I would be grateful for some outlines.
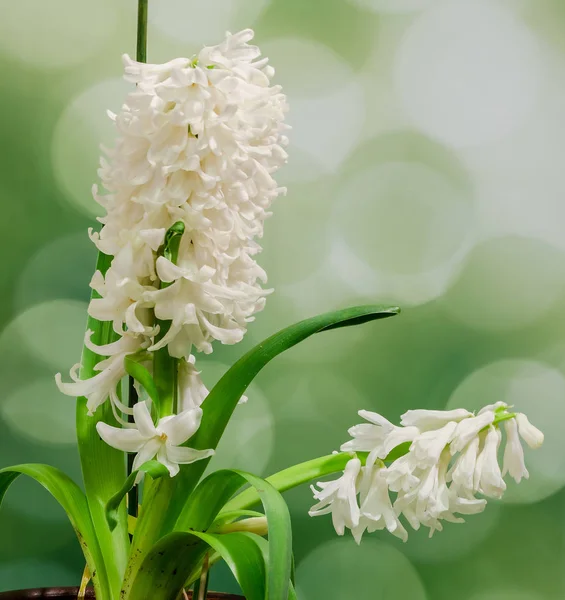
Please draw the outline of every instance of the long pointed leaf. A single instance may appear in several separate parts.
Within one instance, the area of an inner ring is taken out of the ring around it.
[[[49,465],[35,464],[24,464],[6,468],[0,469],[0,503],[12,482],[21,475],[29,476],[48,490],[64,509],[76,533],[92,576],[97,598],[101,600],[108,600],[112,598],[107,575],[105,562],[97,539],[96,534],[90,515],[87,499],[76,483],[61,471]]]
[[[242,484],[249,483],[259,496],[264,507],[268,525],[269,539],[268,598],[272,600],[287,599],[292,563],[292,535],[290,517],[287,505],[279,492],[265,480],[245,472],[233,470],[222,470],[211,473],[196,489],[185,505],[174,529],[183,531],[208,529],[213,522],[221,508]]]
[[[215,448],[219,441],[240,398],[259,371],[277,355],[294,346],[314,334],[327,330],[356,325],[393,316],[399,313],[400,309],[394,306],[366,305],[327,313],[299,322],[276,333],[252,349],[234,364],[220,380],[209,394],[202,406],[204,412],[201,426],[196,434],[189,441],[190,446],[198,449]],[[202,460],[182,468],[178,476],[170,480],[161,479],[156,485],[152,499],[154,512],[146,518],[142,519],[137,530],[135,543],[136,549],[141,556],[146,548],[160,536],[172,530],[185,501],[193,490],[208,464],[208,460]]]
[[[125,506],[118,511],[118,527],[111,533],[106,520],[105,506],[111,497],[116,494],[121,487],[126,476],[125,461],[123,453],[111,447],[101,440],[96,429],[97,422],[102,421],[111,424],[116,424],[108,402],[98,408],[93,416],[87,416],[86,398],[79,397],[76,406],[76,423],[77,439],[86,494],[92,519],[103,554],[112,558],[108,562],[108,578],[113,592],[117,593],[121,584],[129,550],[129,541],[127,533],[127,517]],[[91,341],[98,345],[104,345],[114,340],[111,322],[100,322],[88,316],[87,328],[92,331]],[[102,358],[85,346],[82,353],[80,379],[88,379],[96,374],[94,367]],[[110,263],[112,257],[99,253],[96,268],[104,274]],[[98,297],[97,293],[93,290],[92,297]]]
[[[235,533],[220,535],[201,532],[174,532],[164,537],[149,551],[131,583],[124,588],[123,600],[147,600],[149,592],[152,600],[169,600],[178,596],[187,580],[196,576],[203,556],[211,549],[219,554],[226,562],[243,591],[247,600],[265,600],[265,563],[262,551],[258,545],[253,534]]]
[[[118,523],[120,505],[125,497],[135,484],[136,478],[140,472],[148,474],[154,480],[169,474],[167,468],[162,464],[155,460],[151,460],[143,464],[129,475],[124,483],[123,487],[111,498],[106,505],[106,517],[110,530],[113,531]]]

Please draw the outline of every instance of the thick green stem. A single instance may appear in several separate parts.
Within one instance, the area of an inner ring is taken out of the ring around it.
[[[270,476],[266,480],[280,492],[283,492],[308,482],[314,479],[323,477],[343,470],[348,461],[354,457],[356,453],[339,453],[318,458],[296,465]],[[225,505],[219,516],[232,511],[248,509],[260,502],[260,498],[255,488],[248,488]],[[366,454],[357,454],[364,463]]]
[[[138,0],[138,17],[137,28],[136,61],[146,63],[147,55],[147,32],[148,10],[148,0]],[[138,487],[134,485],[128,493],[128,513],[130,516],[137,517],[138,511]],[[130,375],[128,379],[128,405],[131,409],[138,402],[138,398],[133,379]],[[127,476],[131,474],[135,457],[132,455],[128,455],[127,459]],[[133,415],[129,415],[128,421],[133,423]]]
[[[147,62],[147,32],[148,10],[148,0],[138,0],[138,11],[137,34],[137,43],[136,60],[143,63]]]

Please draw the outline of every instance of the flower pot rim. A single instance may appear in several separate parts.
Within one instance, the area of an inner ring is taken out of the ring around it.
[[[10,591],[0,592],[0,600],[14,600],[51,599],[76,600],[79,591],[79,587],[50,587],[48,588],[43,588],[23,589]],[[208,592],[208,600],[246,600],[241,596],[227,593],[217,592]],[[94,593],[92,588],[87,588],[85,599],[95,599]],[[188,598],[192,599],[192,592],[188,592]]]

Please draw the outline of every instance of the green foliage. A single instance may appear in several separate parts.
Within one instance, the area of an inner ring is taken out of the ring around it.
[[[112,533],[108,527],[104,508],[109,499],[116,494],[123,484],[126,474],[125,462],[123,453],[111,447],[101,440],[96,429],[96,424],[100,421],[116,425],[111,408],[107,402],[98,408],[93,416],[87,415],[86,398],[79,397],[76,404],[76,420],[77,440],[81,463],[85,489],[92,520],[103,556],[112,557],[108,562],[108,577],[114,595],[119,588],[126,565],[129,548],[129,541],[127,533],[127,517],[125,506],[119,510],[116,516],[118,525]],[[116,338],[110,322],[100,322],[89,316],[86,327],[93,332],[90,340],[97,345],[103,345],[111,342]],[[89,379],[96,374],[94,367],[102,358],[84,346],[81,361],[80,379]],[[96,269],[104,274],[109,266],[112,257],[99,252]],[[98,297],[97,293],[93,290],[92,297]]]
[[[148,553],[132,581],[125,586],[123,600],[146,600],[151,589],[151,600],[170,600],[177,597],[187,581],[197,576],[196,570],[205,555],[210,549],[216,552],[224,559],[236,578],[247,600],[265,600],[265,563],[264,556],[253,534],[243,533],[233,533],[222,535],[195,532],[173,532],[161,539]]]
[[[124,366],[127,374],[130,376],[143,387],[155,405],[159,407],[159,397],[157,387],[153,378],[148,369],[139,362],[143,359],[143,356],[129,355],[124,358]]]
[[[9,486],[21,475],[28,476],[36,481],[49,491],[65,511],[78,537],[92,577],[97,597],[103,600],[114,598],[110,589],[103,553],[94,527],[91,519],[91,515],[85,495],[76,484],[65,474],[52,466],[39,464],[24,464],[6,468],[0,469],[0,504]]]
[[[287,505],[279,492],[265,480],[245,472],[233,470],[221,470],[213,473],[201,482],[187,502],[175,526],[175,530],[199,530],[209,528],[220,510],[238,488],[245,483],[249,483],[256,492],[263,505],[268,524],[269,544],[267,598],[274,600],[287,598],[292,565],[292,535],[290,517]]]
[[[253,348],[231,367],[211,391],[202,406],[204,412],[201,427],[188,443],[192,447],[199,449],[212,448],[216,447],[238,402],[248,386],[265,365],[278,355],[317,333],[332,329],[356,325],[393,316],[399,313],[399,308],[393,306],[365,305],[331,312],[298,322],[276,333]],[[167,499],[168,511],[163,529],[168,532],[174,527],[174,523],[188,498],[204,471],[208,461],[203,460],[183,468],[173,482],[163,482],[162,487],[163,499]]]
[[[118,514],[120,507],[122,501],[135,484],[136,479],[139,473],[146,473],[154,480],[169,474],[167,468],[162,464],[152,459],[140,466],[139,469],[133,470],[127,478],[123,486],[108,502],[105,509],[108,526],[112,532],[118,524]]]

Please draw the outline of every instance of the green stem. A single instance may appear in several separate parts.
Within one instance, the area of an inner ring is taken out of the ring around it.
[[[291,467],[270,476],[266,480],[281,493],[317,478],[323,477],[343,470],[348,461],[355,457],[356,453],[338,453],[314,459]],[[228,512],[247,509],[260,502],[260,498],[255,488],[248,488],[226,504],[220,513],[219,517]],[[366,453],[359,453],[359,457],[363,463],[366,458]]]
[[[138,0],[137,40],[136,43],[136,61],[145,63],[147,59],[147,32],[148,10],[148,0]],[[138,488],[135,484],[128,493],[128,514],[136,518],[138,514]],[[128,405],[131,409],[138,402],[138,398],[133,379],[130,375],[128,379]],[[131,475],[134,459],[135,458],[133,454],[127,455],[127,475]],[[128,422],[134,422],[133,415],[128,415]]]
[[[281,493],[316,479],[338,472],[343,471],[348,461],[355,457],[359,458],[363,466],[368,456],[368,452],[341,452],[307,461],[290,467],[265,479]],[[218,517],[234,511],[249,509],[260,501],[259,497],[255,488],[248,488],[225,505]],[[399,445],[392,450],[383,461],[390,462],[408,453],[411,442],[406,442]]]
[[[137,33],[137,43],[136,60],[143,63],[147,62],[147,32],[148,10],[148,0],[138,0],[138,10]]]

